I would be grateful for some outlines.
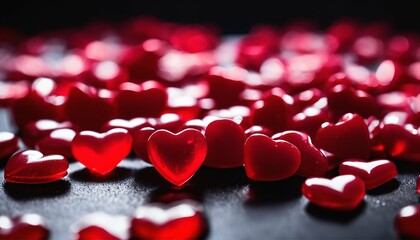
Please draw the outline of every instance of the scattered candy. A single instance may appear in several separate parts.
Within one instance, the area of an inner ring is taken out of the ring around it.
[[[405,239],[419,239],[420,237],[420,230],[418,226],[420,225],[420,205],[418,204],[416,205],[410,205],[403,208],[398,212],[395,218],[395,227],[398,234],[400,238]]]
[[[48,155],[44,156],[41,152],[34,150],[23,150],[18,152],[17,152],[9,158],[4,170],[4,175],[6,182],[9,182],[25,184],[39,184],[51,182],[59,180],[66,176],[69,164],[66,158],[60,155]]]
[[[84,216],[76,222],[71,225],[70,227],[75,239],[81,240],[84,239],[101,240],[101,239],[124,240],[129,239],[129,235],[130,221],[129,217],[125,216],[112,216],[102,212],[95,212]]]
[[[44,219],[39,215],[35,214],[31,214],[27,213],[29,214],[24,214],[16,217],[12,219],[6,216],[0,216],[0,240],[15,239],[22,239],[41,240],[48,239],[49,235],[49,230],[46,224]]]
[[[202,238],[208,227],[207,222],[202,212],[202,206],[199,204],[190,200],[182,200],[167,204],[155,203],[142,206],[136,209],[131,224],[131,232],[133,237],[137,239],[198,239]]]
[[[357,176],[363,180],[365,184],[367,190],[375,188],[382,185],[391,180],[397,176],[397,169],[394,163],[388,160],[382,159],[380,160],[375,160],[370,162],[354,161],[346,161],[342,163],[339,167],[339,171],[341,175],[351,174]]]
[[[254,134],[246,140],[244,148],[244,164],[247,176],[252,179],[258,181],[274,181],[284,179],[289,177],[296,173],[301,163],[301,154],[296,146],[289,142],[281,140],[273,140],[266,136],[261,134]]]
[[[306,180],[302,186],[302,194],[312,203],[325,208],[335,210],[346,211],[353,210],[359,206],[365,195],[365,184],[361,179],[353,175],[341,175],[332,179],[320,178],[310,178]]]
[[[174,134],[166,130],[159,130],[155,132],[148,138],[147,149],[150,161],[159,173],[171,183],[177,186],[181,186],[191,178],[201,166],[207,154],[207,143],[202,133],[194,129],[186,129],[178,133]]]
[[[132,138],[127,129],[115,128],[103,133],[99,133],[91,131],[82,131],[75,136],[72,142],[72,153],[76,160],[77,160],[93,172],[102,175],[104,175],[110,172],[130,153],[132,145]]]

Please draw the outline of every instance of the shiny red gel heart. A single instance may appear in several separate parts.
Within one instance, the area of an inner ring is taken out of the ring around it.
[[[342,175],[332,179],[322,178],[310,178],[306,180],[302,186],[302,193],[311,203],[329,209],[346,211],[356,209],[362,201],[365,195],[365,184],[361,179],[353,175]]]
[[[72,153],[76,160],[77,160],[93,172],[102,175],[104,175],[110,172],[130,153],[132,144],[132,138],[127,129],[116,128],[103,133],[99,133],[91,131],[82,131],[75,136],[72,142]]]
[[[396,230],[401,238],[402,239],[420,239],[420,204],[416,204],[418,205],[410,205],[403,208],[398,212],[396,216],[394,221]]]
[[[346,161],[342,163],[339,168],[340,175],[351,174],[357,176],[362,179],[365,183],[366,189],[372,189],[382,185],[387,182],[391,180],[397,176],[397,170],[395,164],[389,160],[381,159],[382,160],[377,160],[369,162],[353,161]]]
[[[362,117],[357,114],[347,113],[336,123],[338,124],[325,123],[318,129],[316,137],[316,145],[321,148],[343,159],[348,158],[368,159],[370,152],[370,145],[369,130]]]
[[[163,85],[158,82],[154,81],[147,81],[139,85],[129,82],[121,84],[115,98],[115,103],[118,110],[118,117],[125,119],[130,119],[138,117],[158,117],[161,115],[167,104],[167,97],[166,89]]]
[[[26,214],[19,216],[12,219],[6,216],[0,216],[0,240],[21,239],[42,240],[47,239],[49,235],[49,231],[47,227],[44,219],[40,216],[36,214]]]
[[[58,122],[53,120],[47,119],[41,119],[36,121],[29,123],[23,128],[22,133],[22,139],[25,144],[28,148],[33,148],[36,142],[53,131],[57,129],[68,128],[73,128],[72,124],[68,121],[62,122]]]
[[[191,178],[201,166],[207,153],[207,144],[203,135],[200,131],[193,129],[186,129],[178,133],[174,134],[166,130],[159,130],[153,133],[149,138],[147,146],[148,154],[151,162],[159,173],[170,182],[177,186],[181,186]]]
[[[83,130],[99,130],[108,121],[114,118],[116,113],[112,101],[112,93],[106,90],[100,90],[78,83],[70,91],[64,107],[67,118],[77,127]]]
[[[73,157],[72,153],[71,146],[72,141],[76,134],[74,130],[66,128],[62,129],[58,129],[53,131],[48,135],[40,139],[35,145],[35,149],[45,154],[57,154],[62,155],[68,159],[72,159]]]
[[[261,134],[254,134],[247,139],[244,146],[244,164],[247,176],[252,179],[258,181],[274,181],[287,178],[295,174],[299,167],[301,162],[301,155],[297,147],[287,141],[279,140],[273,140],[265,135]]]
[[[384,152],[386,156],[400,160],[415,162],[420,162],[420,148],[418,147],[420,143],[420,132],[409,124],[403,126],[396,124],[381,124],[376,131],[372,139],[373,144],[372,145],[373,150],[381,152]]]
[[[103,131],[107,131],[112,129],[115,128],[120,128],[127,129],[130,133],[132,136],[137,131],[145,127],[151,127],[152,125],[148,120],[150,119],[145,118],[137,117],[139,118],[134,118],[130,120],[118,119],[113,119],[107,122],[103,127]]]
[[[272,136],[272,139],[277,140],[283,140],[291,143],[296,146],[299,150],[301,155],[301,162],[298,170],[296,173],[297,175],[305,177],[321,177],[325,175],[328,170],[329,166],[329,162],[325,155],[318,149],[313,145],[310,137],[306,134],[301,132],[295,131],[285,131]]]
[[[194,201],[188,200],[182,200],[168,204],[154,203],[139,207],[136,210],[131,223],[131,232],[133,237],[137,239],[200,239],[208,229],[207,221],[202,212],[202,206]]]
[[[14,134],[10,132],[0,132],[0,160],[10,156],[14,153],[19,149],[18,144],[18,137]]]
[[[150,160],[147,150],[148,140],[151,135],[157,130],[151,127],[145,127],[139,130],[138,130],[132,134],[133,138],[133,144],[132,148],[133,148],[135,154],[141,159],[146,162],[151,163]]]
[[[204,166],[216,168],[230,168],[239,167],[243,166],[243,149],[246,138],[245,133],[241,126],[232,120],[228,119],[219,119],[211,122],[207,127],[205,131],[205,135],[208,147],[208,150],[206,158],[204,162]]]
[[[52,155],[44,156],[41,152],[33,150],[23,150],[25,151],[20,151],[11,156],[7,163],[5,167],[4,173],[6,182],[10,182],[26,184],[38,184],[52,182],[61,179],[67,175],[67,171],[69,166],[68,162],[66,158],[60,155]]]
[[[124,240],[129,238],[130,219],[125,216],[112,216],[105,213],[99,212],[95,212],[84,216],[76,222],[71,225],[71,230],[74,236],[74,239],[82,240],[83,239],[100,240],[104,239],[115,240]]]

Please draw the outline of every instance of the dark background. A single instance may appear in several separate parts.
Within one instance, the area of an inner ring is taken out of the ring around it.
[[[82,26],[94,20],[113,22],[117,23],[134,17],[143,15],[154,16],[162,20],[186,23],[208,23],[215,24],[221,27],[223,33],[246,33],[253,25],[261,23],[280,25],[298,19],[306,19],[312,21],[320,27],[326,27],[336,20],[345,17],[351,18],[367,23],[379,20],[388,22],[398,30],[403,31],[420,31],[420,1],[414,0],[391,1],[373,0],[338,0],[334,1],[330,0],[315,1],[305,0],[278,1],[274,0],[242,1],[190,1],[180,0],[176,1],[152,0],[129,0],[107,1],[94,0],[84,1],[68,1],[3,1],[0,10],[0,26],[7,26],[26,34],[32,34],[48,30],[58,29],[64,27],[75,27]]]

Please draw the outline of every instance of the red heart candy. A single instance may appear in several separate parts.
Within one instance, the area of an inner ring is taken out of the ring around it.
[[[29,123],[22,129],[23,133],[22,139],[27,147],[31,148],[34,147],[35,143],[43,137],[46,136],[53,131],[57,129],[68,128],[73,128],[72,124],[68,121],[62,122],[61,123],[53,120],[47,119],[41,119],[34,122]]]
[[[283,140],[291,143],[296,146],[299,150],[301,155],[301,162],[298,170],[296,173],[297,175],[305,177],[313,177],[324,176],[328,170],[329,166],[329,161],[322,152],[313,145],[310,137],[306,134],[301,132],[295,131],[285,131],[272,136],[272,139],[277,140]]]
[[[318,129],[316,137],[316,145],[321,148],[343,159],[348,158],[368,159],[370,152],[370,142],[369,131],[362,117],[357,114],[347,113],[336,123],[338,124],[325,123]]]
[[[302,194],[312,203],[325,208],[336,210],[341,210],[346,211],[355,209],[362,201],[365,195],[365,184],[361,179],[353,175],[341,175],[332,179],[320,178],[310,178],[306,180],[302,186]]]
[[[8,132],[0,132],[0,160],[10,156],[14,153],[19,149],[18,144],[18,138],[15,134]]]
[[[418,205],[410,205],[403,208],[398,212],[396,216],[394,221],[396,230],[401,239],[420,239],[420,204],[416,204]]]
[[[301,155],[297,147],[290,143],[282,140],[278,140],[276,141],[262,134],[254,134],[247,139],[244,146],[244,164],[247,176],[252,179],[258,181],[274,181],[287,178],[295,174],[299,167],[301,162]]]
[[[68,162],[66,158],[60,155],[52,155],[44,156],[41,152],[33,150],[23,150],[25,151],[20,151],[11,156],[6,165],[4,170],[5,180],[8,182],[20,183],[25,184],[38,184],[52,182],[61,179],[67,175],[67,171],[69,166]]]
[[[206,158],[203,164],[208,167],[221,168],[230,168],[239,167],[243,166],[243,148],[246,138],[244,131],[237,123],[232,120],[228,119],[219,119],[211,122],[207,127],[205,131],[205,135],[208,147],[208,150]]]
[[[103,133],[99,133],[91,131],[83,131],[77,134],[72,141],[72,151],[73,155],[76,159],[90,170],[98,174],[104,175],[110,172],[130,153],[132,144],[132,138],[127,129],[115,128]]]
[[[139,207],[136,210],[131,223],[131,232],[133,237],[137,239],[200,239],[207,230],[208,226],[207,222],[202,212],[202,207],[197,203],[190,200],[183,200],[166,204],[154,203]]]
[[[346,161],[342,163],[339,168],[340,175],[351,174],[357,176],[362,179],[365,183],[366,189],[372,189],[377,187],[391,180],[397,176],[397,171],[396,167],[394,163],[388,160],[380,159],[382,160],[377,160],[369,162],[353,161]]]
[[[301,112],[294,115],[290,124],[291,124],[290,128],[299,131],[307,133],[312,138],[314,139],[316,137],[316,133],[320,126],[325,122],[329,121],[330,119],[327,112],[321,109],[320,109],[313,107],[308,107]]]
[[[207,144],[203,135],[200,131],[193,129],[186,129],[178,133],[174,134],[166,130],[159,130],[153,133],[149,138],[147,146],[148,154],[151,162],[159,173],[170,182],[177,186],[181,186],[191,178],[201,166],[207,153]]]
[[[133,144],[132,148],[133,148],[135,154],[141,159],[146,162],[150,163],[149,155],[148,154],[147,150],[148,140],[151,135],[156,131],[154,128],[150,127],[145,127],[139,130],[138,130],[132,134],[133,138]]]
[[[115,117],[115,110],[111,100],[112,100],[112,95],[109,91],[105,90],[97,90],[93,87],[89,87],[80,83],[79,83],[72,88],[71,89],[68,98],[65,104],[65,112],[69,120],[79,128],[82,130],[98,130],[108,121]]]
[[[23,239],[40,240],[47,239],[49,235],[49,231],[47,227],[44,219],[40,216],[36,214],[23,214],[23,215],[16,217],[12,219],[6,216],[0,216],[0,240],[15,239]]]
[[[251,117],[253,125],[261,125],[269,128],[274,131],[282,131],[286,129],[290,119],[291,110],[293,102],[293,98],[286,94],[282,90],[278,88],[274,88],[265,94],[262,100],[256,101],[251,107]]]
[[[168,97],[166,92],[166,88],[161,84],[155,81],[147,81],[139,85],[129,82],[121,84],[115,98],[115,103],[117,107],[118,111],[118,117],[125,119],[130,119],[138,117],[159,117],[163,111],[166,106]]]
[[[40,151],[45,154],[57,154],[62,155],[68,159],[73,158],[71,147],[72,140],[73,140],[76,134],[74,130],[66,128],[58,129],[53,131],[48,135],[44,137],[37,141],[35,145],[35,149]]]
[[[84,216],[76,222],[71,225],[71,230],[74,235],[74,239],[85,239],[100,240],[102,239],[119,240],[129,239],[129,234],[130,222],[128,217],[124,216],[112,216],[105,213],[99,212],[95,212]]]
[[[374,135],[372,140],[374,149],[382,151],[389,157],[401,160],[416,162],[420,162],[420,151],[419,147],[420,141],[420,136],[419,131],[413,128],[412,125],[407,124],[403,126],[396,124],[384,124],[374,131],[377,131]]]
[[[349,86],[343,84],[339,84],[334,86],[327,95],[328,103],[329,107],[337,117],[341,116],[349,112],[359,114],[364,117],[376,116],[379,111],[379,109],[375,100],[370,94],[361,90],[356,90]]]

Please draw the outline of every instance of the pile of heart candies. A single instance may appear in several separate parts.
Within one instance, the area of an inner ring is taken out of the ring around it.
[[[62,30],[24,38],[3,29],[0,59],[0,106],[8,109],[16,133],[0,132],[0,157],[5,164],[4,180],[14,184],[43,184],[61,179],[67,175],[68,159],[75,159],[96,175],[106,175],[131,153],[154,167],[165,180],[180,188],[203,166],[211,168],[244,168],[248,178],[254,181],[280,181],[296,175],[306,179],[302,186],[302,193],[312,204],[335,211],[351,211],[356,209],[364,199],[365,191],[382,186],[397,177],[396,161],[420,163],[420,35],[408,33],[395,33],[389,25],[381,23],[362,24],[349,20],[338,21],[321,31],[308,22],[298,22],[285,26],[256,26],[246,35],[224,37],[215,26],[178,24],[147,18],[141,18],[118,24],[94,23],[83,28]],[[133,217],[121,216],[112,218],[102,213],[87,215],[71,227],[79,238],[171,238],[199,238],[208,227],[201,208],[197,203],[184,201],[165,205],[146,205],[138,208]],[[48,233],[45,222],[40,215],[26,214],[15,218],[0,217],[0,236],[19,238],[24,234],[45,239]],[[395,217],[395,228],[399,236],[420,238],[420,205],[411,205],[402,209]],[[21,140],[25,149],[17,147]]]

